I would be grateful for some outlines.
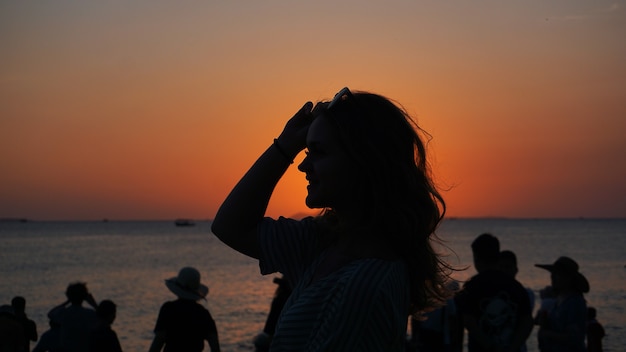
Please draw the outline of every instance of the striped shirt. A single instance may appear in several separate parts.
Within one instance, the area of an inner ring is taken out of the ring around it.
[[[323,278],[311,283],[314,272],[325,253],[316,251],[318,247],[315,223],[309,217],[299,221],[280,217],[277,221],[266,217],[260,226],[258,235],[262,250],[260,265],[262,275],[281,272],[295,287],[284,307],[269,351],[404,351],[409,304],[409,286],[407,267],[400,261],[390,261],[374,258],[356,259]]]

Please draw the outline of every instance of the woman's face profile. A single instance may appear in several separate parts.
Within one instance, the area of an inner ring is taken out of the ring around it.
[[[307,135],[307,156],[297,168],[306,174],[306,178],[308,182],[307,190],[306,205],[311,208],[329,208],[338,209],[348,206],[354,199],[350,194],[351,185],[358,176],[355,170],[354,164],[341,144],[339,134],[331,120],[334,116],[320,115],[312,122]]]

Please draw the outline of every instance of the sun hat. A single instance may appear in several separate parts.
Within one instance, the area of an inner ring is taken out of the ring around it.
[[[535,264],[535,266],[549,271],[552,273],[556,273],[565,275],[574,278],[574,285],[577,290],[581,292],[586,293],[590,291],[590,286],[588,280],[579,271],[579,267],[577,263],[572,259],[566,256],[562,256],[556,260],[553,264]]]
[[[209,291],[208,287],[200,282],[200,274],[197,269],[190,267],[185,267],[179,270],[178,276],[165,280],[165,284],[169,290],[180,298],[194,301],[205,298]]]

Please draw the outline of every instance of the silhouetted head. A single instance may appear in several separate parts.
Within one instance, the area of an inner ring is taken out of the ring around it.
[[[496,237],[489,233],[483,233],[476,238],[471,245],[473,256],[475,269],[479,272],[486,269],[491,269],[496,267],[498,263],[500,248],[499,240]]]
[[[87,298],[88,294],[88,290],[86,284],[87,283],[78,282],[77,283],[73,283],[68,286],[66,290],[66,295],[69,301],[73,304],[80,304]]]
[[[380,95],[366,92],[354,92],[344,89],[338,93],[331,103],[319,103],[314,109],[315,118],[307,136],[308,155],[299,166],[300,170],[306,173],[309,184],[307,205],[312,208],[325,208],[337,213],[344,221],[348,216],[355,222],[361,223],[366,231],[377,235],[382,228],[388,235],[411,231],[420,236],[422,241],[432,233],[440,221],[445,205],[433,183],[426,157],[426,147],[422,138],[425,134],[399,105]],[[358,236],[363,236],[362,230]]]
[[[16,314],[23,313],[25,312],[26,301],[24,297],[18,296],[17,296],[12,299],[11,304]]]
[[[565,256],[561,256],[552,264],[535,264],[535,266],[547,270],[551,273],[551,284],[554,290],[557,294],[565,292],[572,292],[587,293],[590,289],[589,283],[585,276],[579,272],[579,267],[577,262],[570,258]]]
[[[498,265],[498,269],[506,273],[512,277],[515,277],[518,272],[517,259],[515,253],[509,250],[502,250],[499,255]]]
[[[104,300],[96,307],[96,313],[98,317],[110,324],[112,324],[115,319],[116,315],[116,306],[114,302],[110,300]]]
[[[192,267],[185,267],[179,270],[178,277],[173,277],[164,281],[169,290],[180,298],[195,301],[205,298],[209,291],[208,287],[201,283],[201,276],[199,271]]]

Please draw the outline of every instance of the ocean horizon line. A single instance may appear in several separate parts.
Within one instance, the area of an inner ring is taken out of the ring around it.
[[[101,223],[114,222],[118,223],[123,222],[170,222],[175,223],[176,221],[185,220],[196,222],[213,222],[212,218],[196,218],[190,217],[182,218],[178,217],[166,218],[138,218],[134,219],[130,218],[126,219],[107,218],[93,219],[43,219],[15,217],[0,217],[0,223],[30,223],[61,222],[80,222]],[[626,220],[626,217],[591,217],[577,216],[567,217],[563,216],[553,217],[527,217],[505,216],[452,216],[448,217],[444,217],[442,221],[471,220],[535,220],[539,221],[544,220],[566,220],[570,221],[575,220],[600,220],[604,221],[611,220]],[[295,215],[291,218],[301,218],[306,217],[301,215]],[[305,215],[309,217],[314,215]]]

